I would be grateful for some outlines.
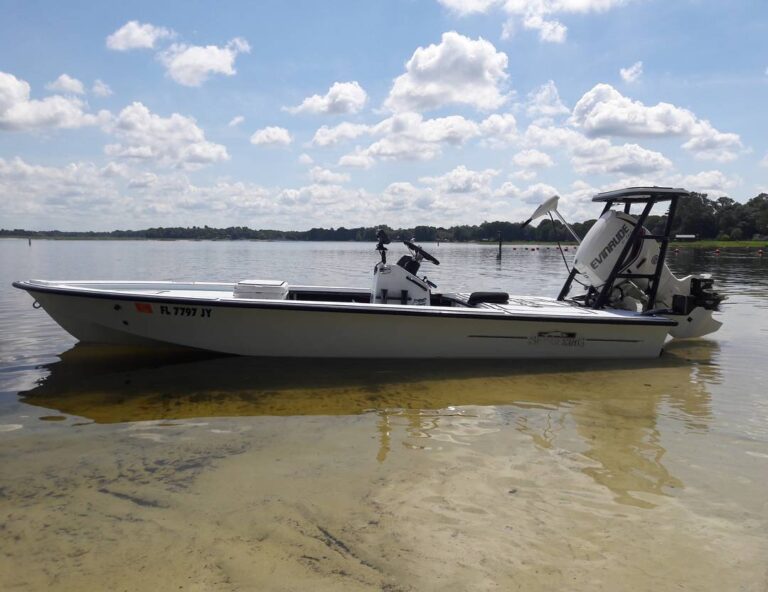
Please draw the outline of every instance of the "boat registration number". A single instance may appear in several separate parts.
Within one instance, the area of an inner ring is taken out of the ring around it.
[[[211,308],[187,306],[163,305],[159,305],[159,311],[161,315],[172,316],[191,317],[210,318],[212,310]]]

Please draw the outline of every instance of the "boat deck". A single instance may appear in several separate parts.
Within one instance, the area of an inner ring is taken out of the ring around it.
[[[204,303],[246,307],[341,311],[346,310],[357,312],[370,311],[411,314],[463,315],[499,317],[564,319],[651,324],[676,324],[667,318],[650,316],[628,311],[610,309],[594,310],[551,298],[512,295],[505,304],[483,302],[472,305],[468,304],[470,293],[442,293],[433,295],[433,305],[429,307],[397,304],[373,304],[369,302],[371,291],[361,288],[316,286],[291,286],[286,300],[236,298],[233,293],[234,283],[201,282],[65,281],[30,280],[16,283],[17,287],[33,292],[37,291],[105,298],[186,303],[199,305]]]

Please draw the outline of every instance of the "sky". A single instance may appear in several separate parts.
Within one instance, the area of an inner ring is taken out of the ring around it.
[[[590,199],[596,192],[636,185],[676,186],[743,202],[768,189],[768,4],[763,0],[391,0],[172,2],[56,2],[0,0],[0,228],[99,230],[198,225],[305,230],[314,227],[450,225],[525,219],[539,202],[557,193],[563,215],[574,222],[598,215]]]

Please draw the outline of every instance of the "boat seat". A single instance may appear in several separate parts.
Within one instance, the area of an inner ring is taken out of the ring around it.
[[[472,292],[468,298],[467,303],[470,306],[474,306],[483,303],[504,304],[508,303],[509,298],[509,294],[505,292]]]

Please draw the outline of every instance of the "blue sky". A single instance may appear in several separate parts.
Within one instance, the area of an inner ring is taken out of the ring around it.
[[[404,0],[391,1],[171,3],[0,2],[0,227],[98,229],[193,225],[302,229],[318,226],[453,224],[523,219],[537,201],[559,193],[562,211],[573,220],[596,215],[588,200],[597,191],[635,184],[673,185],[745,201],[768,188],[768,49],[768,4],[764,0],[724,2],[716,0]]]

